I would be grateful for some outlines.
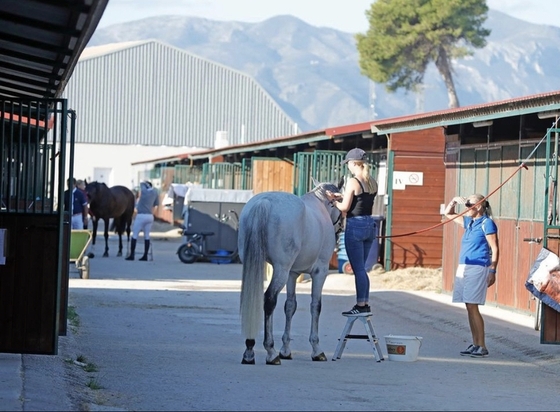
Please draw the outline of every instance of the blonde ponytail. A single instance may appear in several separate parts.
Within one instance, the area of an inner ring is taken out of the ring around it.
[[[371,175],[371,165],[367,163],[363,162],[362,164],[361,162],[361,171],[360,176],[363,180],[367,182],[367,192],[370,193],[376,193],[378,189],[378,186],[376,181]]]

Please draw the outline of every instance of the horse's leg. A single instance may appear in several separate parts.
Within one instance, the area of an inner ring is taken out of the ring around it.
[[[92,246],[94,246],[96,241],[97,232],[98,224],[98,220],[95,216],[93,219],[92,228]]]
[[[130,218],[128,218],[126,224],[127,243],[127,257],[130,253],[130,239],[131,229],[132,219]]]
[[[280,351],[280,359],[292,359],[292,356],[290,346],[291,336],[290,334],[292,318],[297,309],[297,303],[295,291],[296,291],[296,280],[300,273],[290,272],[287,284],[287,295],[284,307],[285,317],[286,320],[284,333],[282,337],[283,345]]]
[[[272,280],[267,289],[264,295],[264,339],[263,344],[266,351],[267,351],[266,364],[275,365],[279,365],[281,364],[279,356],[274,348],[273,331],[273,315],[277,302],[279,292],[283,289],[286,284],[288,277],[288,271],[274,267],[273,272]]]
[[[103,257],[107,257],[109,256],[108,252],[109,248],[108,245],[108,241],[109,233],[108,235],[109,227],[109,219],[104,219],[104,230],[105,246],[105,250],[103,256]]]
[[[327,359],[324,353],[319,346],[319,339],[318,332],[319,318],[321,310],[322,298],[322,291],[328,272],[328,261],[324,266],[325,267],[320,269],[314,268],[311,273],[312,283],[312,291],[310,308],[311,314],[311,328],[309,340],[312,347],[312,361],[326,361]]]
[[[118,235],[119,243],[117,255],[118,257],[122,256],[122,251],[123,247],[122,236],[124,232],[124,228],[123,225],[124,221],[122,217],[117,218],[119,219],[115,218],[115,225],[116,231]]]
[[[95,252],[95,239],[97,236],[97,224],[98,224],[96,216],[92,216],[91,237],[91,246],[89,250],[90,251],[88,255],[90,259],[96,255],[92,252]]]
[[[120,257],[121,255],[122,257],[122,242],[121,233],[122,235],[121,226],[121,217],[114,217],[111,226],[112,230],[118,235],[118,239],[119,239],[117,252],[116,256]]]
[[[118,235],[119,239],[119,246],[117,254],[118,257],[122,256],[123,243],[122,240],[122,235],[119,231]]]
[[[88,256],[89,258],[93,258],[94,256],[96,238],[97,234],[98,222],[98,218],[94,216],[93,215],[92,226],[92,241],[89,255]]]
[[[242,362],[242,364],[255,364],[255,355],[254,351],[255,341],[254,339],[245,339],[246,349],[243,355]]]

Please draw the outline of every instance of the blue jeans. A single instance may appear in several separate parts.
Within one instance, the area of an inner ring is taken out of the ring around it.
[[[357,303],[368,303],[370,284],[369,278],[365,268],[365,264],[370,250],[375,239],[375,219],[371,216],[358,216],[346,219],[345,238],[345,246],[347,255],[355,277],[356,295]]]

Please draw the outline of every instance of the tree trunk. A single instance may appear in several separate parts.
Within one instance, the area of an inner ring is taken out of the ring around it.
[[[444,81],[447,90],[449,102],[449,108],[455,108],[460,107],[453,80],[450,65],[449,59],[446,51],[444,47],[440,47],[439,50],[438,56],[435,62],[437,68]]]

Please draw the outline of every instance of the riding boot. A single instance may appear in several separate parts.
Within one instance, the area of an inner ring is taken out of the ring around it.
[[[145,240],[144,243],[144,252],[143,256],[138,260],[142,261],[147,261],[147,258],[150,246],[150,240]]]
[[[134,260],[135,246],[136,248],[137,239],[132,238],[131,241],[131,245],[130,254],[129,256],[125,258],[125,260],[132,261]]]

